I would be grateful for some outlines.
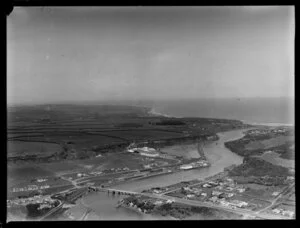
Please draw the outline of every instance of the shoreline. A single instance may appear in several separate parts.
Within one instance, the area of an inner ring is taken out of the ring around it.
[[[255,126],[267,126],[274,127],[279,126],[277,127],[284,126],[289,127],[293,127],[296,125],[293,123],[276,123],[272,122],[268,123],[264,122],[255,122],[244,120],[239,120],[243,122],[243,124],[247,124]]]
[[[230,120],[236,120],[240,121],[244,124],[247,124],[257,126],[275,126],[273,127],[280,126],[284,126],[291,127],[295,126],[295,123],[287,123],[269,122],[259,122],[251,121],[240,119],[231,119],[225,118],[225,119]],[[170,118],[209,118],[211,117],[199,116],[192,116],[186,117],[171,115],[159,112],[156,111],[154,107],[153,107],[149,110],[148,114],[156,116],[160,116]],[[223,117],[213,117],[216,119],[224,119]]]

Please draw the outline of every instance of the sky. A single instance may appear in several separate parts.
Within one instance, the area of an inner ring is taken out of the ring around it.
[[[120,100],[125,99],[180,99],[252,97],[279,97],[294,96],[294,37],[295,31],[294,6],[253,6],[217,7],[212,7],[15,7],[13,11],[7,18],[7,104],[22,103],[48,103],[70,101],[98,101],[110,99]]]

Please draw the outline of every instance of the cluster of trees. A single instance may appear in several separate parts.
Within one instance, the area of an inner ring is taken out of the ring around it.
[[[272,178],[269,180],[275,180],[273,181],[280,180],[276,177],[286,177],[290,175],[288,168],[283,167],[281,166],[277,166],[258,158],[252,157],[245,157],[243,162],[244,163],[232,169],[229,173],[232,176],[243,176],[247,177],[252,176],[257,177],[268,176]],[[268,182],[267,180],[264,182]]]
[[[277,153],[279,153],[281,158],[288,159],[294,159],[295,157],[295,153],[294,149],[290,148],[294,145],[294,142],[286,142],[285,144],[272,148],[272,150],[273,150]]]
[[[141,127],[144,125],[137,123],[124,123],[117,125],[117,127],[126,128],[132,128],[130,127],[136,128]]]
[[[157,213],[164,216],[170,215],[170,216],[181,219],[187,217],[191,216],[193,213],[191,209],[191,207],[187,206],[178,205],[170,204],[164,204],[155,208],[154,213]]]
[[[50,206],[52,207],[46,208],[39,209],[39,208],[41,204],[38,203],[34,204],[27,204],[26,206],[27,212],[27,216],[31,218],[39,217],[44,215],[45,214],[50,210],[51,210],[51,208],[58,206],[59,202],[58,201],[54,201],[54,204]]]
[[[152,210],[156,207],[155,206],[153,203],[149,202],[145,202],[140,200],[133,196],[131,196],[129,197],[124,199],[124,203],[129,204],[129,203],[133,203],[135,205],[139,208],[143,210],[151,211]]]
[[[186,123],[182,121],[178,120],[161,120],[160,122],[156,122],[155,125],[186,125]]]

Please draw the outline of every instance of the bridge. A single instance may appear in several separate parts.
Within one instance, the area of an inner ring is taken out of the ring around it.
[[[135,192],[124,190],[115,189],[109,188],[97,188],[98,191],[110,193],[114,194],[127,195],[141,195],[141,193]]]

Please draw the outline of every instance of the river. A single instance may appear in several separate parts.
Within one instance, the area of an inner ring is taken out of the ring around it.
[[[243,137],[243,130],[238,130],[223,132],[218,134],[219,138],[218,142],[212,142],[203,146],[204,152],[208,160],[211,164],[211,166],[206,168],[189,170],[190,171],[183,171],[165,175],[124,183],[113,186],[113,188],[125,190],[141,192],[143,190],[155,187],[160,187],[194,179],[204,179],[223,171],[225,167],[235,164],[242,164],[243,158],[233,153],[224,146],[224,142],[234,140]],[[77,207],[87,207],[93,210],[87,215],[86,219],[99,220],[140,220],[163,219],[167,219],[164,217],[157,217],[149,215],[143,215],[125,208],[114,208],[117,202],[122,196],[113,196],[103,193],[97,192],[99,193],[92,193],[84,197],[79,205],[70,210],[73,211],[79,210],[85,212]],[[76,218],[81,216],[77,215]]]

